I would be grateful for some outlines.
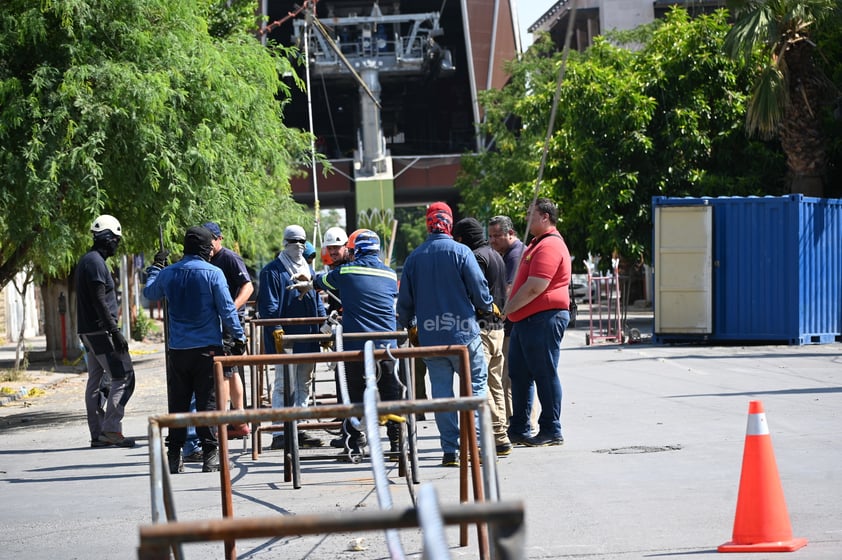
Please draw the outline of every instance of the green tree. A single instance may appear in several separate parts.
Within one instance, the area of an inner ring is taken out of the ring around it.
[[[651,197],[776,194],[782,187],[775,179],[784,168],[774,149],[760,141],[746,141],[742,126],[749,80],[746,68],[721,52],[727,28],[724,11],[690,20],[685,11],[676,8],[665,19],[629,35],[642,47],[634,51],[616,46],[601,38],[583,54],[570,56],[539,195],[556,199],[563,214],[560,228],[578,261],[592,253],[606,256],[616,252],[634,259],[645,258],[651,243]],[[487,116],[482,129],[493,141],[493,149],[474,158],[466,156],[459,182],[466,212],[483,219],[500,212],[520,221],[533,195],[561,58],[546,41],[539,41],[520,61],[511,64],[512,82],[501,91],[487,93],[481,99]]]
[[[751,64],[760,59],[746,115],[746,129],[751,134],[766,138],[779,137],[791,176],[791,191],[820,197],[823,192],[822,180],[826,169],[827,145],[822,131],[824,114],[828,99],[829,82],[816,63],[816,43],[812,38],[825,20],[830,16],[838,0],[729,0],[729,8],[734,12],[735,22],[727,36],[725,46],[731,55]]]
[[[830,98],[833,101],[825,112],[823,122],[823,135],[827,143],[827,179],[824,186],[824,197],[842,198],[842,6],[837,2],[837,7],[817,32],[815,38],[817,49],[821,54],[818,60],[820,71],[831,80]]]
[[[42,2],[7,0],[0,15],[0,225],[0,286],[30,262],[45,277],[62,277],[90,244],[89,223],[100,213],[112,213],[122,221],[125,233],[122,251],[137,253],[157,247],[159,223],[173,246],[180,241],[185,227],[214,218],[246,247],[260,237],[253,224],[259,215],[290,211],[289,176],[296,163],[305,159],[309,136],[283,125],[282,108],[290,93],[279,77],[291,73],[293,51],[262,46],[245,23],[245,4],[254,12],[255,3],[234,2],[228,20],[219,17],[226,2],[185,0],[53,0]]]

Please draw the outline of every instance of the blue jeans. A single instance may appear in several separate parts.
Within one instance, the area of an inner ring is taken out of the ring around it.
[[[558,374],[558,368],[561,343],[570,318],[568,310],[550,310],[537,313],[521,321],[514,323],[507,359],[512,393],[512,414],[509,431],[511,437],[521,438],[530,436],[529,421],[532,405],[532,384],[534,381],[542,411],[538,421],[540,434],[555,437],[562,437],[561,418],[562,389]]]
[[[424,358],[431,385],[431,398],[453,398],[454,374],[460,371],[459,356]],[[478,334],[474,339],[467,344],[471,370],[471,383],[474,396],[485,396],[487,391],[487,369],[481,339]],[[456,453],[459,449],[459,435],[458,416],[456,412],[436,412],[435,419],[440,435],[440,443],[444,453]],[[478,438],[479,436],[479,416],[475,414]]]
[[[189,426],[187,429],[187,438],[182,449],[183,456],[186,458],[194,453],[202,451],[200,440],[196,432],[195,426]],[[191,399],[190,412],[196,412],[196,403],[195,392]]]

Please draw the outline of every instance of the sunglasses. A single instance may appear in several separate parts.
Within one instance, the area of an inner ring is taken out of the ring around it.
[[[303,245],[307,242],[306,241],[305,239],[286,239],[286,242],[289,243],[295,243]]]

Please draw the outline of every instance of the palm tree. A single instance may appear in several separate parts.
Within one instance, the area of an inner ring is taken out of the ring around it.
[[[832,12],[838,0],[729,0],[729,6],[736,21],[726,37],[725,47],[733,58],[741,58],[748,64],[760,60],[761,67],[753,87],[746,117],[747,133],[766,139],[779,138],[790,171],[791,191],[816,196],[823,195],[823,177],[826,166],[826,145],[822,133],[822,112],[826,104],[829,81],[823,75],[814,60],[817,45],[811,39],[817,28]]]

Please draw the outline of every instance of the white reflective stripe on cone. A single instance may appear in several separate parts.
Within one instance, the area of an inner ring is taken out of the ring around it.
[[[748,414],[747,430],[746,435],[749,436],[756,436],[769,435],[769,430],[765,414],[764,412],[759,414]]]

